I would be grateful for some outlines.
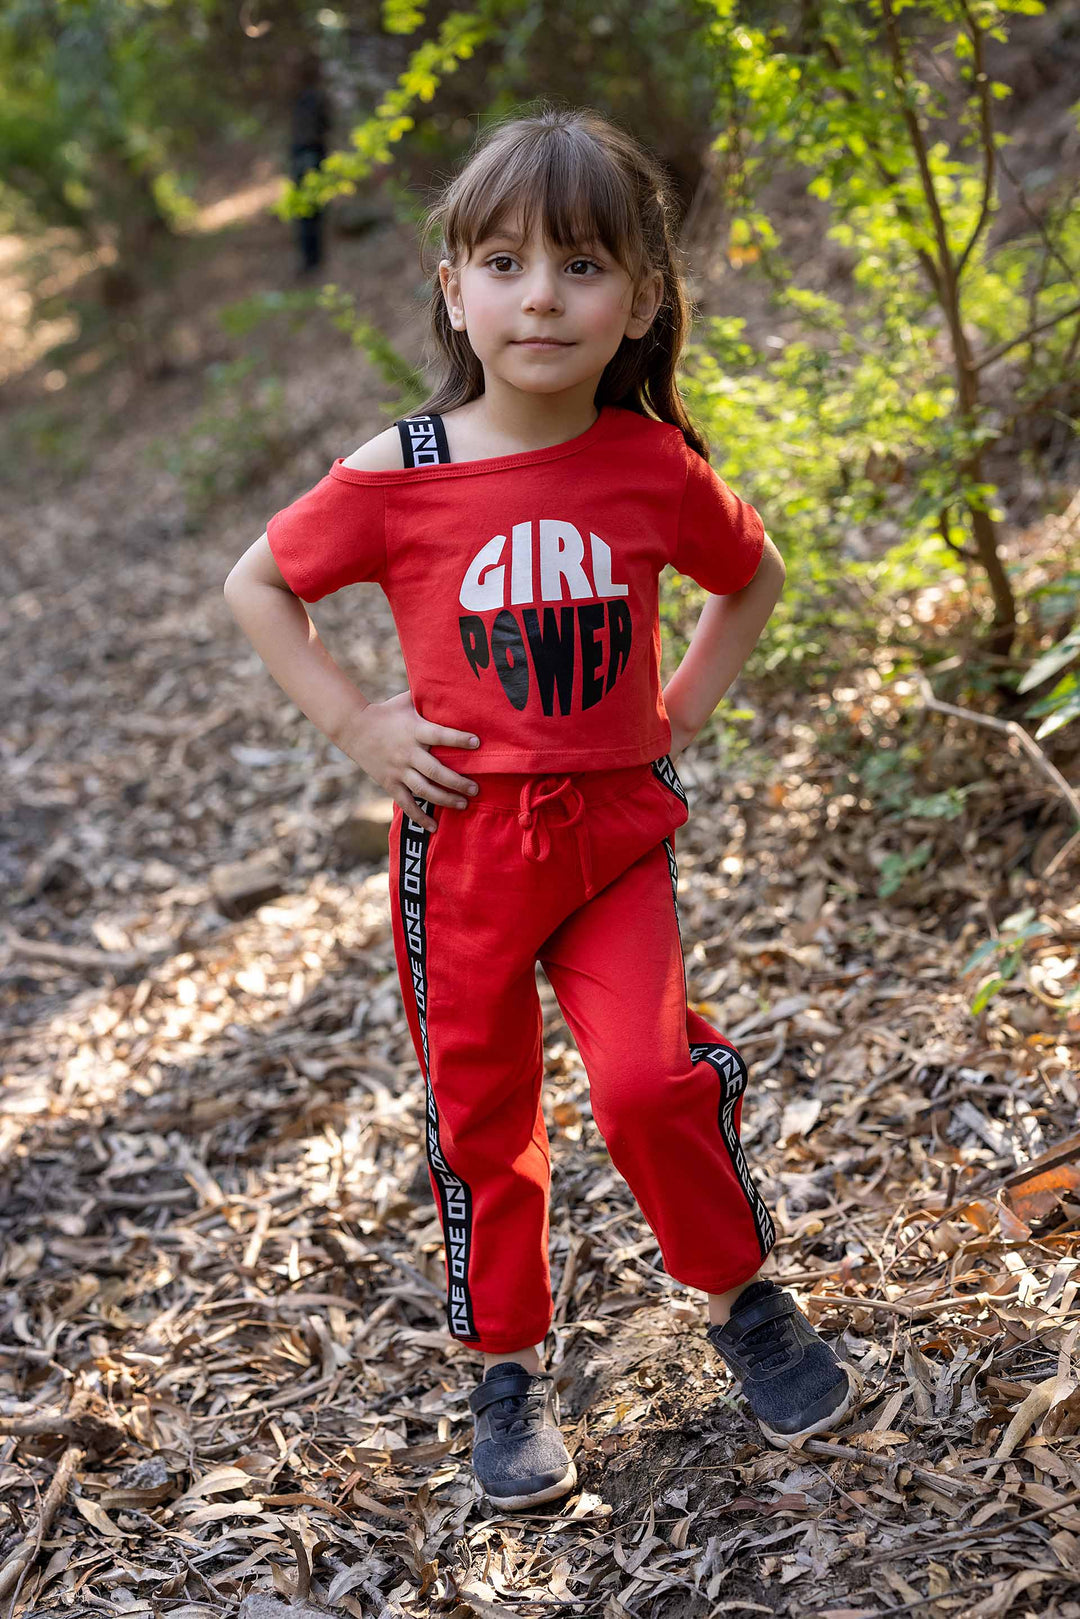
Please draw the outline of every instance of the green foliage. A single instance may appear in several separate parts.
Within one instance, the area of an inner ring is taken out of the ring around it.
[[[425,378],[388,340],[382,330],[357,312],[355,297],[334,283],[329,283],[320,290],[318,306],[328,313],[333,324],[348,337],[351,343],[362,350],[371,364],[387,385],[395,390],[394,398],[381,402],[380,409],[395,419],[419,406],[430,391]]]
[[[181,482],[191,518],[198,518],[228,495],[239,494],[289,454],[296,436],[285,406],[285,390],[259,345],[251,345],[251,337],[266,321],[280,321],[299,337],[310,325],[312,311],[321,311],[367,357],[386,384],[395,389],[395,398],[380,405],[384,413],[400,416],[424,399],[424,380],[377,327],[358,314],[354,296],[331,282],[320,287],[293,291],[260,291],[219,308],[219,322],[230,337],[249,342],[246,354],[207,370],[207,401],[189,429],[175,439],[159,440],[151,447],[150,460],[162,460]]]
[[[985,941],[977,947],[960,971],[962,978],[990,959],[994,961],[994,968],[980,983],[970,1006],[973,1015],[980,1014],[1001,988],[1016,975],[1021,963],[1026,944],[1033,938],[1053,933],[1053,928],[1047,924],[1032,920],[1036,914],[1033,908],[1027,907],[1005,919],[998,937]]]
[[[1060,678],[1049,692],[1026,710],[1027,715],[1032,717],[1047,716],[1034,734],[1037,741],[1080,716],[1080,669],[1074,667]],[[1017,692],[1024,693],[1043,683],[1068,665],[1080,662],[1080,627],[1074,626],[1027,670],[1017,684]],[[1053,602],[1074,611],[1080,603],[1080,573],[1071,570],[1051,587],[1043,587],[1031,595],[1051,598]]]
[[[0,215],[24,231],[56,226],[73,228],[94,245],[110,242],[137,266],[151,230],[183,228],[194,209],[180,165],[212,135],[226,136],[248,116],[237,102],[235,50],[241,34],[215,0],[169,0],[165,4],[140,6],[121,0],[91,0],[53,5],[49,0],[24,0],[0,12]]]
[[[833,323],[828,345],[798,339],[756,352],[741,339],[742,320],[714,319],[706,323],[687,360],[681,385],[689,410],[718,451],[713,461],[721,475],[762,513],[781,552],[799,558],[794,589],[786,585],[758,657],[762,667],[809,671],[824,682],[843,667],[851,640],[873,635],[895,593],[920,588],[929,572],[958,573],[961,565],[940,534],[934,502],[948,467],[940,451],[954,390],[931,354],[933,331],[920,327],[913,311],[909,323],[893,331],[879,301],[870,297],[845,320],[830,301],[818,296],[814,313],[819,323],[827,308]],[[869,556],[871,536],[891,533],[897,538]],[[794,307],[806,300],[779,294],[778,303]]]
[[[851,769],[862,785],[868,797],[873,798],[878,809],[886,817],[893,811],[900,813],[914,790],[916,777],[912,767],[922,759],[922,750],[914,742],[903,746],[888,745],[883,737],[875,732],[870,736],[866,748],[851,760]]]
[[[207,401],[190,426],[169,439],[157,439],[146,452],[149,462],[163,464],[178,478],[184,493],[189,523],[193,529],[222,500],[245,490],[276,465],[292,446],[293,435],[285,405],[284,387],[279,380],[260,369],[256,355],[248,354],[230,362],[211,365],[207,371]]]
[[[1005,510],[980,458],[1011,423],[986,395],[991,364],[1011,355],[1009,391],[1016,415],[1035,411],[1072,370],[1080,217],[1075,209],[1045,210],[1042,226],[989,252],[986,230],[999,202],[987,155],[1007,142],[992,126],[992,104],[1010,92],[986,73],[985,38],[1003,39],[1006,14],[1042,10],[1023,1],[956,7],[946,0],[854,7],[841,0],[822,0],[801,19],[797,38],[787,24],[757,27],[738,0],[709,0],[719,154],[731,212],[726,254],[742,273],[767,277],[783,332],[756,350],[744,341],[739,319],[711,319],[700,330],[680,381],[696,420],[718,451],[717,470],[764,514],[770,535],[797,565],[755,656],[757,669],[812,670],[825,679],[850,656],[853,639],[874,642],[880,623],[895,619],[895,599],[936,577],[966,576],[971,560],[982,560]],[[843,301],[797,283],[776,231],[755,198],[756,183],[793,164],[805,173],[808,192],[828,203],[825,233],[849,254],[851,296]],[[1031,713],[1047,712],[1042,737],[1080,713],[1073,671]],[[1077,643],[1069,639],[1028,676],[1033,685],[1074,657]],[[952,51],[950,70],[921,77],[920,60]],[[992,580],[998,613],[1008,613],[1008,585]]]
[[[777,302],[819,333],[815,361],[829,372],[825,399],[849,410],[862,441],[852,447],[857,462],[868,447],[897,458],[905,530],[917,542],[935,527],[956,547],[966,540],[973,511],[1001,518],[995,490],[974,471],[978,450],[1002,432],[988,411],[963,408],[956,385],[962,358],[942,320],[978,327],[986,354],[1009,349],[1026,326],[1061,318],[1075,304],[1075,276],[1068,268],[1079,228],[1074,209],[1055,222],[1058,250],[1049,257],[1042,237],[1031,234],[986,257],[984,230],[998,203],[984,166],[987,148],[1005,143],[990,125],[983,84],[992,100],[1010,91],[988,79],[974,51],[983,49],[983,32],[1002,38],[1001,16],[1019,5],[977,6],[961,14],[937,0],[905,6],[904,35],[890,36],[878,2],[868,10],[825,0],[801,49],[784,49],[781,29],[751,29],[734,0],[713,0],[721,133],[714,143],[730,164],[738,207],[728,249],[734,263],[762,265],[777,289]],[[766,176],[779,161],[806,168],[809,192],[830,202],[829,235],[852,253],[852,281],[861,296],[846,310],[815,292],[793,287],[789,267],[780,265],[778,237],[749,196],[759,172]],[[966,88],[959,110],[963,137],[976,148],[972,157],[946,144],[950,100],[916,71],[915,47],[919,34],[935,34],[933,53],[955,52],[955,78]],[[1071,332],[1063,320],[1029,341],[1041,364],[1019,391],[1020,404],[1043,396],[1047,372],[1062,377]],[[845,505],[863,506],[858,483]],[[917,565],[945,561],[922,552]],[[819,401],[810,388],[795,403]],[[837,417],[826,411],[826,432]]]
[[[170,440],[157,440],[148,451],[149,460],[165,464],[181,482],[190,519],[194,523],[223,499],[250,487],[294,447],[295,432],[289,421],[282,382],[274,376],[262,348],[249,340],[268,320],[280,320],[299,340],[310,325],[312,310],[321,310],[366,356],[384,382],[396,390],[396,397],[379,408],[396,417],[415,407],[425,396],[424,380],[377,328],[357,314],[353,296],[331,282],[315,290],[261,292],[233,302],[217,312],[220,323],[231,338],[249,341],[248,351],[235,360],[207,368],[207,401],[189,428]]]
[[[924,756],[921,747],[915,742],[887,746],[883,738],[873,735],[868,746],[850,762],[851,772],[874,807],[875,819],[882,824],[922,826],[928,821],[955,822],[963,816],[967,798],[979,789],[980,784],[950,785],[940,792],[919,792],[917,775],[914,768]],[[891,897],[912,873],[923,869],[937,850],[934,838],[924,838],[910,848],[888,851],[879,860],[877,894],[882,900]]]
[[[47,466],[51,485],[55,488],[86,471],[91,466],[95,450],[95,438],[101,436],[99,423],[89,414],[74,421],[67,400],[49,400],[21,407],[19,411],[0,417],[0,460],[11,488],[25,478],[38,477],[40,466]]]
[[[1025,711],[1031,716],[1047,715],[1035,733],[1036,740],[1041,739],[1080,716],[1080,673],[1073,668],[1054,687],[1049,694]],[[1017,689],[1025,691],[1038,682],[1029,679],[1044,663],[1063,655],[1073,658],[1080,654],[1080,632],[1074,630],[1055,648],[1036,664]]]
[[[718,706],[699,734],[698,741],[715,747],[720,774],[737,774],[741,781],[757,787],[765,787],[775,768],[773,759],[754,746],[749,730],[758,716],[754,709],[735,702],[731,697],[726,697]]]
[[[906,880],[908,876],[924,867],[932,856],[934,845],[931,839],[922,839],[913,849],[886,853],[880,863],[880,879],[877,891],[879,898],[889,898]]]
[[[421,41],[372,114],[350,131],[349,149],[330,153],[320,167],[289,188],[276,203],[280,218],[289,219],[326,205],[334,196],[354,193],[359,182],[396,159],[395,149],[409,135],[409,157],[422,153],[441,167],[476,133],[477,122],[524,110],[542,85],[544,96],[595,106],[618,118],[655,149],[697,155],[710,100],[709,73],[703,48],[708,10],[697,0],[607,0],[601,9],[591,0],[479,0],[478,4],[443,18],[433,38]],[[406,37],[427,22],[426,7],[411,0],[384,0],[381,19],[386,32]],[[449,82],[465,63],[482,54],[482,62],[468,79],[473,98]]]
[[[299,336],[308,324],[312,310],[316,307],[317,291],[307,289],[288,292],[274,289],[251,294],[221,307],[217,312],[217,319],[223,330],[234,339],[245,339],[270,318],[282,317],[290,333]]]
[[[183,189],[179,175],[171,169],[162,169],[152,179],[151,190],[162,218],[168,221],[173,230],[190,230],[198,219],[199,211],[194,201]]]
[[[382,13],[382,23],[386,33],[410,34],[423,24],[425,17],[425,9],[411,0],[383,0]]]
[[[529,106],[541,86],[545,95],[595,107],[614,117],[666,160],[687,188],[696,178],[696,163],[711,111],[712,95],[707,39],[708,10],[696,0],[604,0],[545,0],[518,7],[511,24],[500,33],[498,54],[489,70],[490,102],[487,111],[493,117]]]
[[[299,336],[309,328],[311,312],[316,309],[325,312],[335,327],[346,335],[354,346],[361,349],[384,383],[396,390],[396,397],[379,407],[395,417],[420,404],[428,391],[422,374],[391,344],[382,331],[357,313],[355,297],[335,283],[329,282],[314,290],[261,292],[233,302],[218,312],[220,322],[229,335],[235,338],[247,338],[257,327],[270,318],[283,317],[290,332]]]
[[[912,797],[902,812],[898,809],[892,812],[892,819],[935,819],[954,821],[962,816],[967,798],[975,789],[975,783],[962,787],[950,786],[942,792]]]
[[[392,162],[392,147],[415,127],[417,105],[431,102],[440,83],[497,31],[500,24],[516,10],[515,0],[483,0],[473,12],[453,12],[441,22],[436,38],[423,42],[412,55],[394,87],[387,90],[372,116],[354,127],[350,134],[351,151],[332,151],[318,168],[307,173],[299,183],[290,183],[274,207],[278,217],[284,220],[300,217],[326,205],[335,195],[355,193],[357,181],[371,174],[378,165]],[[424,21],[424,9],[405,0],[388,0],[384,8],[384,26],[396,33],[410,33]]]
[[[889,745],[882,736],[874,734],[866,750],[852,762],[852,767],[867,795],[872,798],[880,821],[903,823],[911,821],[939,820],[956,821],[962,816],[968,796],[976,790],[978,784],[972,783],[959,787],[952,785],[940,792],[926,794],[918,792],[918,777],[914,769],[923,759],[923,750],[917,742]]]

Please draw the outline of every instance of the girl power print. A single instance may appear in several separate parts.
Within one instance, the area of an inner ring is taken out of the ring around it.
[[[477,551],[466,569],[459,594],[459,635],[466,659],[476,679],[498,685],[512,708],[523,712],[535,687],[545,716],[568,715],[595,707],[612,688],[629,661],[632,643],[632,619],[626,599],[630,586],[612,579],[612,555],[609,545],[591,530],[587,538],[569,521],[542,518],[514,523],[510,535],[496,534]]]

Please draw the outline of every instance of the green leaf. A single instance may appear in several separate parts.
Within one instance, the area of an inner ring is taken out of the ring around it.
[[[979,988],[971,1004],[970,1010],[973,1015],[979,1014],[986,1006],[995,993],[1005,985],[1006,981],[1003,977],[995,975]]]
[[[1017,692],[1024,693],[1043,681],[1080,655],[1080,625],[1070,631],[1062,640],[1041,656],[1031,668],[1026,671],[1017,687]]]
[[[991,939],[985,941],[977,947],[968,960],[960,970],[960,977],[965,976],[977,966],[997,952],[1000,947],[998,939]]]

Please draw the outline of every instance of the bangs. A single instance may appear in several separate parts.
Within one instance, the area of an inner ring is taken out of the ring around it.
[[[477,244],[504,232],[517,246],[527,240],[538,223],[543,235],[560,249],[601,245],[629,271],[641,258],[640,226],[623,176],[596,142],[570,129],[545,129],[539,139],[535,130],[509,143],[496,140],[471,167],[467,181],[453,201],[444,223],[447,246],[455,258],[459,249],[470,255]]]
[[[688,416],[677,385],[676,367],[690,330],[692,307],[684,284],[680,251],[674,238],[676,214],[669,173],[660,160],[621,125],[590,107],[567,107],[543,100],[535,113],[497,117],[487,124],[451,180],[439,186],[421,226],[419,260],[429,285],[430,355],[440,366],[440,378],[421,409],[432,415],[459,408],[482,397],[486,390],[485,370],[464,329],[455,326],[450,314],[445,277],[466,267],[480,245],[502,236],[510,252],[534,238],[559,251],[602,257],[624,269],[635,292],[660,279],[661,297],[641,341],[624,336],[596,382],[595,404],[610,404],[677,425],[687,445],[708,461],[708,443]],[[428,244],[435,246],[437,263],[426,264]]]

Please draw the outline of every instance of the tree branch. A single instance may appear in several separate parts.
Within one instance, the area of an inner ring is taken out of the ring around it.
[[[980,108],[979,118],[984,164],[984,185],[980,214],[970,238],[959,257],[956,267],[956,275],[958,282],[968,258],[978,239],[990,215],[990,202],[993,190],[996,157],[990,108],[989,77],[985,70],[982,33],[972,17],[968,0],[959,0],[970,33],[973,52],[973,81],[978,88]]]
[[[1078,827],[1080,827],[1080,797],[1065,779],[1026,730],[1014,720],[1005,721],[956,706],[944,703],[937,699],[926,675],[918,668],[912,672],[920,688],[925,706],[930,709],[987,726],[1014,736],[1037,765],[1054,783],[1071,808]],[[1080,838],[1078,830],[1053,858],[1043,875],[1049,877]]]
[[[868,151],[872,157],[876,171],[882,181],[893,193],[892,204],[898,216],[914,228],[916,224],[914,217],[902,198],[899,186],[899,176],[891,171],[869,135],[864,134]],[[939,302],[945,304],[939,268],[931,253],[917,243],[913,243],[914,251]],[[823,38],[820,43],[838,70],[843,71],[846,64],[831,38]],[[840,87],[840,95],[851,105],[858,105],[858,97],[844,87]]]
[[[922,181],[924,195],[931,218],[938,246],[940,270],[946,284],[944,304],[947,316],[957,324],[953,339],[959,341],[957,357],[959,363],[965,364],[966,348],[960,323],[957,277],[940,204],[928,159],[923,133],[914,109],[909,103],[910,86],[902,44],[890,0],[882,0],[884,18],[895,78],[900,94],[902,116],[907,127]]]
[[[1063,320],[1080,313],[1080,302],[1049,318],[1037,323],[1018,335],[1003,342],[972,363],[972,369],[977,371],[992,363],[1010,349],[1024,342],[1037,333],[1055,325]]]

